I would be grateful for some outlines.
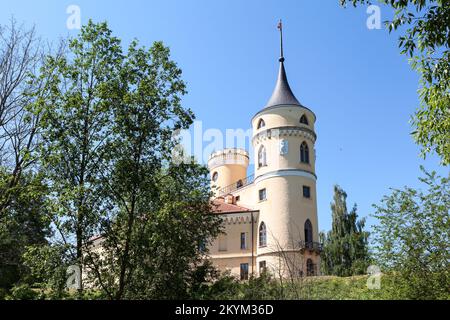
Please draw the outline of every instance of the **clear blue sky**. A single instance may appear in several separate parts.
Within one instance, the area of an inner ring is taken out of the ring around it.
[[[250,118],[264,106],[271,94],[275,83],[278,65],[278,36],[276,25],[280,17],[284,22],[286,67],[291,86],[298,99],[316,113],[318,194],[319,228],[327,231],[331,226],[330,204],[334,184],[339,183],[349,194],[349,207],[356,201],[360,216],[367,216],[373,212],[372,203],[378,203],[389,187],[418,186],[417,178],[420,174],[419,164],[444,174],[450,169],[439,167],[439,158],[432,156],[425,161],[418,158],[419,150],[410,136],[411,128],[408,122],[417,105],[418,76],[411,70],[406,58],[400,54],[397,45],[397,35],[390,35],[384,30],[369,30],[366,26],[366,8],[341,8],[338,0],[316,1],[207,0],[113,1],[48,0],[44,1],[0,0],[0,23],[5,24],[12,15],[29,25],[35,24],[40,35],[52,42],[63,36],[75,36],[78,32],[66,28],[66,8],[72,4],[79,5],[83,24],[90,18],[97,22],[106,20],[113,31],[127,45],[132,38],[138,38],[142,44],[149,45],[156,40],[162,40],[171,48],[172,56],[183,70],[189,92],[184,101],[186,106],[192,108],[204,128],[250,128]],[[388,19],[391,14],[387,9],[381,9],[382,20]],[[368,218],[368,226],[376,222]]]

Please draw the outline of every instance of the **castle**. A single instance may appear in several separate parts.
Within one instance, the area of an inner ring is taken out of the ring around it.
[[[316,120],[315,114],[297,100],[288,83],[284,64],[282,26],[280,21],[281,49],[279,71],[275,88],[269,102],[251,119],[253,132],[252,143],[255,153],[254,174],[248,177],[249,153],[241,149],[227,149],[212,153],[208,162],[212,188],[215,193],[213,214],[220,214],[223,221],[224,233],[212,242],[209,248],[209,255],[213,264],[222,270],[228,270],[242,280],[247,280],[251,274],[257,275],[266,270],[275,276],[284,277],[297,277],[318,275],[319,271],[321,247],[318,238],[318,227],[315,166],[315,146],[316,136],[314,128]]]

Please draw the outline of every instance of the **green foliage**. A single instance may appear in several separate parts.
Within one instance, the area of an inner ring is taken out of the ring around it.
[[[49,217],[44,204],[47,190],[46,186],[42,183],[42,177],[30,174],[23,174],[21,179],[17,185],[9,191],[9,205],[4,209],[4,214],[0,219],[0,287],[10,289],[14,283],[27,276],[27,271],[23,265],[22,255],[25,251],[27,246],[32,245],[43,245],[47,242],[46,237],[51,236],[50,222]],[[8,182],[8,175],[0,169],[0,191]]]
[[[243,282],[239,281],[235,278],[226,273],[220,275],[216,281],[208,286],[201,298],[213,300],[217,299],[222,300],[241,300],[245,299],[254,300],[354,300],[405,299],[399,286],[400,280],[395,274],[386,274],[380,275],[380,289],[370,289],[367,285],[369,276],[336,277],[332,276],[310,277],[297,279],[293,282],[281,282],[272,278],[267,274],[261,276],[257,278],[250,278],[249,281]]]
[[[323,244],[323,250],[321,253],[321,262],[322,272],[325,274],[343,276],[347,276],[359,274],[364,274],[369,264],[368,241],[368,232],[364,231],[365,219],[357,220],[357,209],[355,204],[352,210],[348,213],[346,202],[347,194],[338,186],[334,186],[334,201],[331,205],[332,215],[332,230],[325,234],[321,232],[320,237]]]
[[[27,268],[28,272],[27,276],[23,278],[23,283],[31,285],[36,289],[40,289],[41,295],[46,295],[51,298],[63,298],[66,294],[65,289],[67,276],[66,275],[66,271],[72,260],[68,254],[68,251],[66,247],[58,245],[36,245],[27,247],[23,255],[24,265]]]
[[[241,286],[241,291],[238,296],[240,300],[261,300],[276,299],[280,298],[283,291],[277,284],[276,280],[275,280],[266,272],[257,277],[251,277],[248,282]]]
[[[201,244],[209,242],[219,231],[219,218],[210,214],[209,185],[206,168],[194,163],[173,164],[173,152],[178,141],[172,136],[178,129],[188,129],[194,118],[192,111],[181,106],[181,98],[186,92],[180,69],[170,58],[170,51],[160,42],[156,42],[148,49],[133,41],[126,53],[105,23],[95,24],[90,21],[81,31],[78,37],[69,41],[69,55],[49,57],[41,71],[42,77],[51,79],[44,90],[48,93],[33,106],[34,112],[42,114],[42,164],[51,187],[48,205],[53,214],[55,225],[61,238],[80,265],[87,268],[89,281],[110,299],[177,298],[187,297],[198,276],[197,268],[201,268]],[[92,249],[90,238],[95,235],[102,235],[101,252]]]
[[[229,271],[222,273],[215,269],[213,276],[210,281],[197,288],[197,290],[195,290],[195,294],[191,295],[193,299],[206,300],[223,300],[232,299],[238,296],[240,286],[239,282],[235,277],[231,276]]]
[[[109,208],[106,202],[101,181],[111,155],[108,147],[111,136],[111,106],[115,93],[118,69],[122,60],[120,41],[112,35],[105,23],[95,24],[91,22],[82,28],[77,38],[71,39],[68,45],[69,54],[61,54],[47,57],[45,63],[41,69],[40,79],[49,79],[41,92],[37,93],[40,97],[31,107],[33,113],[41,115],[41,131],[42,141],[40,163],[51,188],[48,205],[53,215],[53,220],[64,244],[71,245],[71,250],[78,260],[79,265],[82,266],[82,246],[89,238],[98,233],[98,220]]]
[[[38,297],[38,293],[34,290],[27,284],[19,284],[21,285],[14,286],[11,291],[10,296],[9,294],[8,299],[21,300],[34,300]]]
[[[161,183],[152,186],[152,197],[145,198],[145,210],[135,212],[137,223],[131,226],[131,233],[127,234],[129,223],[127,211],[120,214],[108,227],[110,231],[103,245],[102,256],[91,255],[93,265],[97,265],[98,276],[94,280],[110,298],[123,298],[116,296],[120,289],[120,283],[112,280],[119,278],[123,269],[127,275],[122,294],[125,299],[166,299],[197,298],[203,295],[204,283],[215,279],[215,270],[203,262],[202,244],[209,241],[218,234],[220,221],[217,217],[209,214],[209,199],[207,173],[205,168],[194,164],[184,164],[163,171],[158,177]],[[124,257],[124,247],[115,245],[119,243],[129,243],[128,257]],[[115,257],[123,257],[128,259],[126,264]]]
[[[419,94],[421,103],[412,120],[415,129],[413,135],[417,143],[422,145],[422,155],[434,150],[442,159],[443,164],[450,164],[450,18],[450,2],[446,0],[379,0],[379,2],[394,9],[394,16],[392,20],[385,23],[390,33],[396,30],[405,30],[403,35],[399,37],[399,45],[402,54],[407,55],[410,59],[413,69],[419,72],[421,76]],[[354,5],[371,3],[373,1],[361,0],[339,0],[342,5],[349,3]]]
[[[425,176],[419,180],[426,186],[426,191],[406,187],[402,190],[394,189],[391,195],[384,197],[380,205],[375,206],[376,210],[375,217],[379,220],[379,224],[374,226],[376,247],[375,256],[379,264],[386,270],[398,273],[398,287],[404,297],[410,299],[450,299],[450,271],[449,266],[450,256],[448,248],[450,241],[450,222],[449,218],[450,208],[450,177],[438,177],[435,172],[429,173],[422,168]]]

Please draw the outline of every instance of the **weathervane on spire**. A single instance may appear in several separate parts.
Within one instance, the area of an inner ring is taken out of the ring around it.
[[[282,20],[280,19],[277,27],[280,31],[280,57],[279,61],[282,62],[284,62],[285,58],[284,60],[283,45],[283,31]]]

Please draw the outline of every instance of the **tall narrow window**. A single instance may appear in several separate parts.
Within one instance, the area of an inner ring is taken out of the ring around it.
[[[307,262],[307,276],[314,276],[315,274],[315,269],[314,271],[315,267],[313,261],[310,259],[308,259]]]
[[[262,146],[259,148],[258,155],[258,167],[268,166],[267,165],[266,154],[266,150],[264,146]]]
[[[265,127],[265,123],[263,119],[260,119],[257,126],[257,129],[261,129],[261,128]]]
[[[267,267],[266,266],[266,261],[260,261],[259,264],[259,273],[261,274],[265,272]]]
[[[240,242],[240,246],[241,250],[246,250],[247,248],[247,240],[246,233],[241,233]]]
[[[264,222],[261,222],[259,230],[259,247],[266,247],[267,245],[267,235],[266,226]]]
[[[304,231],[305,241],[307,245],[310,244],[312,244],[313,240],[313,233],[312,224],[310,220],[308,218],[305,222],[304,227]]]
[[[302,115],[300,119],[300,123],[307,125],[308,125],[308,120],[306,116],[307,115]]]
[[[263,201],[267,199],[266,193],[266,189],[265,188],[260,190],[259,191],[259,201]]]
[[[243,280],[248,280],[249,272],[249,264],[247,263],[244,263],[240,264],[240,279]]]
[[[300,159],[302,163],[310,164],[309,163],[309,149],[307,144],[305,141],[301,144],[300,149]]]
[[[308,186],[303,186],[303,197],[306,198],[311,198],[311,194],[310,187]]]

